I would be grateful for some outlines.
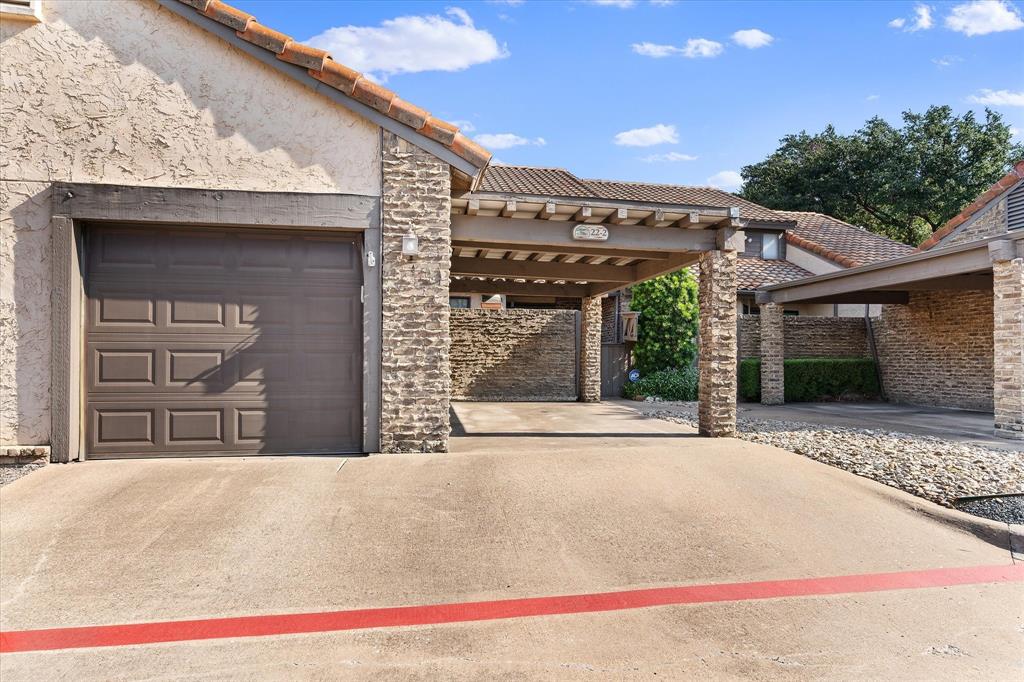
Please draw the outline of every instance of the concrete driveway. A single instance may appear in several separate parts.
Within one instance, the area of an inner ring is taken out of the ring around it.
[[[1005,535],[979,538],[966,530],[970,518],[788,452],[740,441],[699,439],[685,427],[641,417],[622,404],[456,404],[458,433],[449,455],[390,455],[365,458],[270,458],[92,462],[46,468],[0,489],[0,629],[6,632],[49,628],[265,615],[585,594],[663,587],[784,580],[812,586],[805,595],[690,603],[466,622],[2,654],[2,679],[256,678],[475,679],[485,676],[549,679],[669,677],[1019,679],[1024,671],[1024,583],[1009,580],[908,589],[874,589],[832,595],[800,579],[983,566],[1015,571]]]

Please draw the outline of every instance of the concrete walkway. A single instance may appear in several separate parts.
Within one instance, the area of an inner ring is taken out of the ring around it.
[[[769,406],[756,403],[739,403],[739,416],[757,419],[775,419],[858,428],[894,431],[930,436],[948,440],[971,443],[995,449],[1024,451],[1024,442],[1005,439],[993,435],[993,413],[946,408],[914,406],[875,402],[854,403],[842,402],[824,403],[791,403],[779,406]]]
[[[1005,538],[980,539],[954,523],[960,516],[892,489],[781,450],[739,441],[699,439],[686,427],[646,418],[618,404],[462,404],[453,407],[464,435],[453,440],[453,453],[343,458],[274,458],[106,461],[48,467],[0,489],[0,628],[6,630],[319,611],[602,592],[650,587],[803,578],[1013,563]],[[1024,588],[1014,583],[667,606],[620,611],[354,631],[0,655],[0,679],[13,680],[174,678],[521,679],[741,678],[895,678],[1004,679],[1021,677]]]

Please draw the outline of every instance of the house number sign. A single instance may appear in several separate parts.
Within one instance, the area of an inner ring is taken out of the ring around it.
[[[607,241],[609,236],[608,228],[601,225],[579,224],[573,227],[572,238],[579,241]]]

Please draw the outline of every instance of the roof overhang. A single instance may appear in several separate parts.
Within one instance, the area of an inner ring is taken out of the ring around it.
[[[1010,233],[951,247],[921,252],[895,259],[762,288],[757,293],[757,303],[829,302],[834,303],[906,303],[912,291],[973,290],[992,290],[992,265],[993,261],[1024,257],[1024,233]]]

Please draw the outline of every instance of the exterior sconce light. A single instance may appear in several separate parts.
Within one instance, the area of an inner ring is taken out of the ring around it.
[[[408,233],[402,237],[402,256],[412,258],[418,257],[420,253],[417,235],[410,229]]]

